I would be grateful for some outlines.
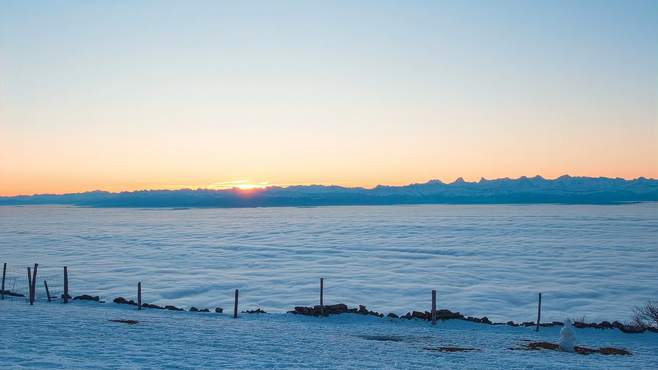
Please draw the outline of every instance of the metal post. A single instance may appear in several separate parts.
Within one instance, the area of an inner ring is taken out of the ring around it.
[[[68,296],[69,298],[68,289],[68,273],[67,266],[64,266],[64,292],[63,297],[64,303],[68,303]]]
[[[238,302],[239,290],[237,289],[235,289],[235,296],[234,307],[234,311],[233,318],[237,318],[238,316]]]
[[[432,306],[431,315],[432,325],[435,325],[436,323],[436,290],[432,290]]]
[[[46,290],[47,298],[48,302],[51,302],[51,297],[47,283],[46,279],[45,281],[44,279],[45,292]]]
[[[6,271],[7,263],[4,263],[3,266],[2,282],[1,291],[1,295],[3,300],[4,300],[5,284]]]
[[[540,293],[542,292],[538,293],[538,309],[537,316],[536,331],[539,331],[541,315],[542,294],[543,293]]]
[[[321,315],[324,316],[324,312],[323,295],[323,283],[324,279],[322,278],[320,278],[320,307]]]
[[[33,305],[32,290],[32,279],[31,268],[29,267],[27,267],[27,271],[28,287],[28,298],[30,305]]]

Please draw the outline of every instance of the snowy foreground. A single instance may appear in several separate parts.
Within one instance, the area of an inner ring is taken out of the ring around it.
[[[111,303],[75,302],[67,304],[38,302],[31,307],[23,299],[8,299],[0,302],[0,356],[4,368],[300,368],[496,368],[500,369],[527,368],[616,368],[658,368],[658,333],[625,334],[615,330],[575,329],[577,344],[590,347],[610,346],[630,350],[633,356],[581,355],[563,352],[510,350],[521,345],[524,339],[557,342],[560,328],[544,328],[537,334],[533,328],[482,325],[455,320],[440,323],[433,327],[427,322],[377,318],[346,314],[325,318],[305,317],[289,314],[242,314],[237,320],[226,314],[163,311],[150,309],[139,311],[132,307]],[[449,353],[426,350],[441,346],[474,348],[478,351]],[[140,321],[134,325],[110,322],[111,319],[129,319]]]

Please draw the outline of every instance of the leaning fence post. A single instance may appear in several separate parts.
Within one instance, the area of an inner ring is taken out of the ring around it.
[[[68,296],[69,298],[68,291],[68,273],[67,266],[64,266],[64,293],[63,295],[64,303],[68,303]]]
[[[33,305],[32,290],[32,281],[31,283],[32,278],[31,269],[28,265],[27,269],[28,289],[28,298],[30,305]]]
[[[436,290],[432,290],[432,304],[431,315],[432,325],[435,325],[436,323]]]
[[[46,279],[45,281],[44,279],[44,284],[47,297],[48,302],[51,302],[51,297],[47,283]]]
[[[138,310],[141,310],[142,302],[141,286],[141,282],[138,282],[138,291],[137,298]]]
[[[235,289],[235,296],[234,307],[234,311],[233,318],[237,318],[238,314],[238,302],[239,290],[237,289]]]
[[[2,283],[1,288],[1,294],[3,301],[4,299],[5,288],[5,284],[6,270],[7,264],[6,261],[3,265]]]
[[[324,279],[322,278],[320,278],[320,306],[321,316],[324,316],[324,312],[323,295],[323,283]]]
[[[31,287],[32,294],[31,299],[33,303],[36,299],[36,292],[37,272],[38,264],[36,263],[35,262],[34,266],[31,284],[32,284]]]
[[[536,331],[539,331],[541,314],[542,295],[541,291],[539,294],[538,292],[538,307],[537,318]]]

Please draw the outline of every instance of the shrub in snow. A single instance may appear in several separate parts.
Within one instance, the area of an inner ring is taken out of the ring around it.
[[[653,301],[649,301],[645,306],[635,307],[634,311],[633,324],[637,326],[645,328],[650,327],[658,327],[658,302]]]

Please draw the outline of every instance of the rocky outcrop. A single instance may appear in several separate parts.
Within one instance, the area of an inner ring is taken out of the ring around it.
[[[143,302],[142,307],[146,308],[157,309],[164,309],[164,308],[158,305],[146,303],[144,303]]]
[[[137,303],[132,300],[128,300],[123,297],[118,297],[114,299],[113,302],[117,304],[125,304],[137,306]]]
[[[219,307],[216,307],[214,311],[216,312],[214,313],[223,313],[223,308]]]
[[[573,352],[583,355],[595,354],[610,355],[623,355],[628,356],[633,354],[625,349],[614,348],[612,347],[590,348],[578,346],[575,346]],[[544,350],[561,351],[560,347],[558,344],[547,342],[530,342],[523,344],[517,348],[510,348],[513,350]]]
[[[138,321],[137,320],[121,319],[111,319],[107,321],[126,324],[130,325],[133,325],[138,323]]]
[[[100,297],[98,296],[93,296],[84,294],[84,295],[77,296],[72,299],[74,300],[91,301],[100,302]]]
[[[311,307],[305,307],[301,306],[295,307],[293,311],[288,311],[290,313],[308,316],[327,316],[346,313],[352,313],[364,315],[368,315],[380,317],[384,317],[383,314],[375,311],[371,311],[366,308],[366,306],[361,305],[357,308],[349,308],[344,304],[340,303],[338,304],[330,305],[326,305],[322,307],[318,305]]]
[[[265,314],[266,312],[260,308],[255,309],[257,310],[250,310],[242,311],[242,313],[253,314]]]

